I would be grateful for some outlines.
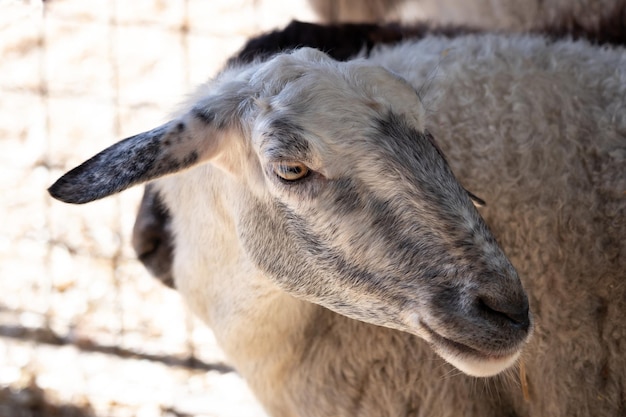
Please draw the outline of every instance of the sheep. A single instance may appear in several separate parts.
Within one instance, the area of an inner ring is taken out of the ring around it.
[[[477,27],[436,24],[432,22],[421,22],[408,25],[388,24],[348,23],[325,25],[296,21],[292,21],[287,27],[254,37],[248,41],[238,54],[229,60],[230,65],[245,63],[268,57],[278,52],[302,46],[309,46],[322,50],[335,59],[348,60],[359,55],[367,56],[371,49],[379,45],[395,44],[408,39],[418,39],[428,35],[438,35],[452,37],[485,31]],[[174,288],[174,282],[171,274],[172,252],[168,210],[161,202],[159,197],[148,185],[143,197],[133,234],[133,245],[139,258],[153,275],[168,287]],[[583,38],[598,44],[626,45],[626,4],[622,8],[618,3],[611,13],[601,14],[597,25],[592,27],[584,26],[572,19],[527,31],[557,39],[567,38],[576,39]],[[363,2],[357,12],[369,14],[368,18],[353,20],[380,20],[390,10],[398,6],[402,2],[379,2]],[[356,9],[348,3],[330,4],[334,11],[331,18],[323,8],[330,6],[320,2],[312,2],[313,6],[323,7],[319,12],[331,21],[345,19],[345,12]]]
[[[320,25],[306,22],[292,21],[289,25],[282,29],[260,35],[249,40],[239,53],[230,60],[231,65],[240,62],[248,63],[256,59],[265,58],[281,51],[303,46],[309,46],[322,50],[334,58],[340,60],[347,60],[360,55],[365,56],[377,45],[396,44],[405,40],[415,40],[430,35],[453,37],[465,35],[490,32],[483,28],[466,24],[460,25],[449,25],[431,22],[416,22],[402,25],[394,23],[383,24],[361,23],[345,23]],[[599,45],[626,45],[626,1],[622,8],[616,7],[613,14],[602,15],[597,20],[601,22],[596,26],[588,28],[574,22],[563,24],[554,23],[546,26],[539,26],[526,30],[525,33],[541,35],[551,39],[584,39]]]
[[[349,23],[325,25],[297,21],[293,21],[283,29],[259,35],[249,40],[239,52],[229,60],[228,65],[238,65],[261,59],[266,59],[277,53],[298,47],[307,46],[322,50],[335,59],[344,61],[359,56],[368,56],[372,49],[381,45],[395,44],[408,40],[416,40],[426,36],[435,35],[453,37],[483,32],[479,29],[466,26],[444,26],[422,22],[409,25],[387,24],[359,24]],[[168,210],[162,203],[158,194],[152,191],[152,187],[147,185],[133,232],[133,246],[139,258],[151,273],[155,277],[168,287],[175,288],[171,271],[172,257],[172,240]],[[572,39],[583,38],[597,44],[626,45],[626,29],[615,31],[615,25],[600,25],[596,30],[590,31],[563,26],[528,32],[547,36],[554,39],[568,38]]]
[[[605,34],[606,41],[615,42],[619,38],[623,44],[626,28],[626,0],[535,0],[522,2],[515,0],[309,0],[310,4],[324,22],[329,23],[349,22],[376,23],[394,21],[401,21],[406,24],[418,21],[428,21],[432,24],[455,25],[467,25],[477,28],[489,30],[525,31],[534,30],[546,31],[554,29],[576,35],[594,33]]]
[[[54,197],[72,203],[84,203],[148,180],[171,220],[173,271],[176,286],[191,307],[215,332],[216,338],[269,413],[276,416],[379,415],[556,416],[620,416],[626,414],[626,278],[626,174],[626,53],[623,48],[599,48],[582,41],[548,41],[541,36],[476,34],[452,39],[434,36],[393,46],[374,48],[367,57],[340,63],[308,48],[225,69],[213,82],[201,87],[171,122],[112,146],[62,177],[49,190]],[[488,201],[478,214],[466,189]],[[518,359],[518,375],[511,366]]]

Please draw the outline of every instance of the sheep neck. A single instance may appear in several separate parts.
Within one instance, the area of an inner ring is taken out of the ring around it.
[[[270,398],[288,390],[280,388],[281,380],[286,384],[294,361],[305,347],[306,330],[302,324],[310,322],[321,307],[295,298],[282,291],[257,270],[246,255],[237,236],[234,214],[238,198],[236,191],[239,187],[237,181],[209,166],[204,166],[158,182],[167,205],[175,207],[173,221],[176,232],[176,255],[174,261],[174,274],[177,287],[194,313],[211,327],[219,344],[236,368],[253,388],[258,397]],[[209,182],[214,185],[209,193],[200,186]],[[206,249],[198,250],[198,245],[204,245]],[[267,380],[272,380],[272,387],[268,387]]]

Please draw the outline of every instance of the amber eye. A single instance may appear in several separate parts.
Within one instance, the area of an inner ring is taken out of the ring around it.
[[[279,162],[274,164],[274,171],[277,176],[286,181],[295,181],[301,179],[305,177],[309,174],[309,168],[305,165],[301,163],[297,162]]]

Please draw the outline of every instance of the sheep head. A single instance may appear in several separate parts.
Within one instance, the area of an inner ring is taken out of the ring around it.
[[[154,183],[170,181],[164,193],[187,186],[194,173],[193,188],[199,192],[233,193],[231,209],[238,241],[251,264],[277,286],[297,298],[315,303],[354,319],[412,333],[425,339],[442,357],[469,375],[484,376],[496,374],[514,363],[530,333],[531,321],[527,298],[516,273],[472,203],[470,196],[458,182],[424,125],[424,111],[413,87],[397,76],[360,60],[339,64],[316,50],[304,49],[278,56],[267,62],[227,70],[214,81],[202,87],[178,116],[168,123],[115,144],[61,177],[49,190],[53,197],[72,203],[83,203],[104,197],[140,183],[167,176]],[[211,182],[216,172],[229,177],[235,186],[217,191]],[[177,199],[170,195],[167,209],[176,217]],[[186,242],[199,248],[203,242]],[[208,165],[213,176],[205,172]]]

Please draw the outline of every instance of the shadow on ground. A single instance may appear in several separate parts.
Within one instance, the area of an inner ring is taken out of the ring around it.
[[[89,405],[80,406],[75,404],[54,404],[46,398],[45,392],[32,379],[28,386],[20,389],[4,388],[0,388],[0,417],[96,417],[96,415]]]

